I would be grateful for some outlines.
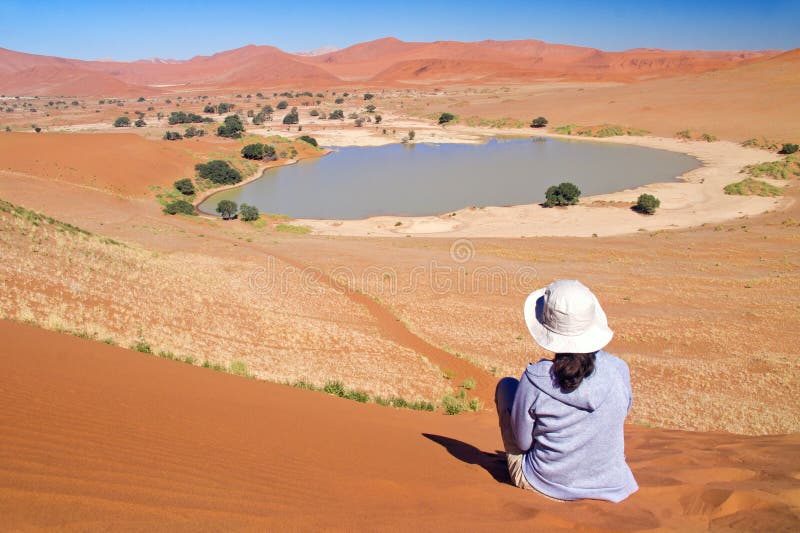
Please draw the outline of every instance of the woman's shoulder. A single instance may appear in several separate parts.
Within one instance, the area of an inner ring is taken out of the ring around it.
[[[607,352],[601,350],[596,353],[596,359],[599,364],[607,365],[615,369],[627,380],[629,380],[630,374],[628,364],[622,359]]]

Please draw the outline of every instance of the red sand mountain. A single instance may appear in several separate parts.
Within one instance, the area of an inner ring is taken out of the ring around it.
[[[704,51],[669,51],[653,49],[637,49],[620,52],[606,52],[592,48],[547,43],[536,40],[461,42],[452,41],[406,42],[393,38],[384,38],[316,56],[290,54],[273,47],[252,45],[208,56],[199,56],[183,61],[85,61],[29,54],[0,49],[0,93],[18,95],[108,95],[156,92],[167,86],[184,86],[218,88],[256,88],[301,84],[305,86],[329,86],[355,80],[383,84],[392,83],[477,82],[490,79],[510,79],[523,81],[550,78],[632,81],[645,78],[664,77],[727,68],[768,58],[779,53],[775,51],[708,52]]]

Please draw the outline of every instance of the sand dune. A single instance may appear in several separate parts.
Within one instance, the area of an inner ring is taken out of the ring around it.
[[[382,83],[480,82],[490,77],[494,80],[508,78],[528,81],[549,78],[631,81],[644,78],[665,77],[727,68],[773,56],[778,51],[745,51],[721,52],[638,49],[612,53],[590,48],[546,43],[536,40],[461,42],[453,41],[405,42],[392,38],[386,38],[319,55],[289,54],[271,46],[248,46],[207,56],[199,56],[183,61],[85,61],[42,56],[0,49],[0,72],[7,75],[0,84],[0,91],[7,94],[40,95],[121,95],[153,93],[155,87],[169,85],[215,88],[250,88],[299,84],[329,86],[355,80]]]
[[[421,528],[427,530],[502,529],[595,530],[694,530],[707,528],[758,531],[791,531],[800,519],[798,495],[800,436],[754,437],[679,432],[627,426],[627,456],[642,489],[620,505],[588,501],[567,504],[549,501],[510,486],[498,449],[501,445],[492,412],[451,417],[360,404],[320,394],[241,378],[4,321],[0,325],[2,375],[0,423],[0,505],[5,529],[129,530],[334,529]]]

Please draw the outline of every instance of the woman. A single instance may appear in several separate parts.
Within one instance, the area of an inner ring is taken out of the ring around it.
[[[619,502],[638,490],[638,486],[625,460],[623,426],[632,401],[629,372],[626,362],[601,350],[613,336],[599,302],[587,287],[575,280],[561,280],[531,294],[525,302],[524,315],[529,332],[540,346],[556,354],[553,360],[544,359],[528,366],[520,381],[509,377],[501,380],[496,389],[496,402],[511,480],[517,486],[559,500],[572,500],[588,498]]]

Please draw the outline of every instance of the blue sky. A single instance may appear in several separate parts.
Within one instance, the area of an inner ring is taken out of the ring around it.
[[[227,50],[249,44],[269,44],[291,52],[331,45],[338,48],[391,35],[407,41],[506,39],[536,38],[550,42],[590,46],[612,51],[638,47],[677,49],[790,49],[800,46],[800,31],[796,23],[797,3],[786,1],[623,1],[501,1],[468,0],[456,1],[384,0],[362,1],[331,0],[237,1],[108,1],[4,0],[0,5],[0,47],[32,53],[84,59],[110,58],[126,60],[154,57],[182,59]]]

